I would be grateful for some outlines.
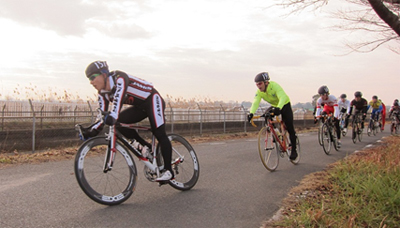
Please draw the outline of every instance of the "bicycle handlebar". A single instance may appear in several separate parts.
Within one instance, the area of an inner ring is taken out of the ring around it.
[[[278,123],[279,121],[278,116],[274,115],[273,115],[270,113],[264,113],[263,115],[259,116],[253,116],[253,117],[250,122],[252,123],[250,124],[254,127],[258,127],[257,126],[254,122],[254,121],[252,120],[257,119],[264,117],[267,119],[271,119],[271,121],[274,117],[278,118],[276,119]]]

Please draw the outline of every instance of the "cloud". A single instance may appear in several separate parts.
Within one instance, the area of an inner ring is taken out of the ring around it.
[[[51,30],[61,35],[82,36],[91,28],[96,29],[101,32],[112,37],[129,38],[146,38],[150,34],[134,23],[116,23],[115,20],[124,21],[128,21],[132,11],[128,9],[136,8],[133,12],[137,12],[142,9],[151,10],[141,0],[136,2],[114,1],[97,1],[91,2],[79,0],[58,1],[48,0],[37,0],[33,1],[15,0],[0,0],[1,7],[0,10],[0,17],[7,18],[22,24],[34,27],[38,27],[47,30]]]

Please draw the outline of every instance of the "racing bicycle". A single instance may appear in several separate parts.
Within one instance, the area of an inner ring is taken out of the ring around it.
[[[332,144],[337,152],[339,149],[338,145],[338,141],[336,133],[336,128],[334,125],[334,118],[331,114],[325,115],[327,114],[323,115],[322,115],[320,119],[321,119],[322,123],[320,126],[318,138],[321,146],[322,146],[325,153],[325,154],[329,155],[331,150]]]
[[[342,112],[340,112],[339,121],[339,125],[341,133],[343,137],[346,136],[347,132],[347,130],[345,130],[347,114]]]
[[[145,157],[137,148],[133,147],[131,142],[122,135],[115,126],[137,130],[142,130],[151,132],[151,128],[134,124],[128,124],[119,123],[110,127],[105,136],[100,136],[88,139],[81,145],[77,152],[74,164],[75,175],[80,187],[88,197],[98,203],[106,205],[117,205],[127,200],[133,193],[135,189],[137,180],[137,167],[132,156],[133,155],[144,163],[144,175],[150,182],[155,182],[164,166],[164,162],[162,158],[160,146],[156,142],[155,136],[153,134],[151,143],[152,147],[149,156]],[[193,148],[188,141],[181,136],[176,134],[169,134],[168,137],[172,145],[172,158],[171,165],[176,177],[171,180],[163,182],[158,182],[160,186],[166,184],[170,184],[173,188],[184,191],[193,188],[198,181],[200,168],[197,156]],[[105,113],[99,110],[99,117],[102,121]],[[81,126],[75,125],[81,136],[82,135]]]
[[[357,113],[353,115],[352,126],[352,139],[353,143],[356,143],[358,137],[358,141],[361,142],[363,133],[362,122],[363,124],[362,115],[364,114],[360,113]]]
[[[381,115],[378,116],[380,117],[379,119],[375,118],[377,117],[377,115],[376,113],[374,118],[370,118],[370,120],[367,131],[368,136],[371,136],[372,133],[374,136],[380,131],[382,131],[381,127],[382,125],[381,120]],[[372,117],[372,114],[371,115]]]
[[[265,126],[260,129],[258,136],[258,149],[261,160],[265,168],[270,171],[275,171],[278,166],[280,157],[283,158],[286,156],[289,158],[291,153],[291,145],[288,139],[288,134],[284,123],[276,116],[276,117],[270,113],[266,113],[260,116],[254,116],[250,123],[255,127],[257,127],[253,120],[260,118],[265,118]],[[298,157],[294,160],[289,159],[292,164],[298,164],[301,157],[301,153],[300,142],[297,136],[296,139],[296,146]]]
[[[390,126],[391,134],[393,135],[397,135],[399,130],[400,124],[400,120],[399,122],[398,115],[400,115],[396,112],[393,112],[390,118],[391,118],[391,128]]]

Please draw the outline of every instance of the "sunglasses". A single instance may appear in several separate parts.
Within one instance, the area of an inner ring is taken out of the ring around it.
[[[92,81],[98,76],[102,74],[96,73],[98,74],[94,74],[89,77],[89,80]]]

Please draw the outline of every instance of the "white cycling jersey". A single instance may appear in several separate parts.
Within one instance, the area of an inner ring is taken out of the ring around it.
[[[342,99],[339,99],[338,103],[339,109],[341,112],[342,108],[346,110],[347,111],[349,111],[350,107],[350,101],[346,99],[345,98],[345,102],[342,101]]]

